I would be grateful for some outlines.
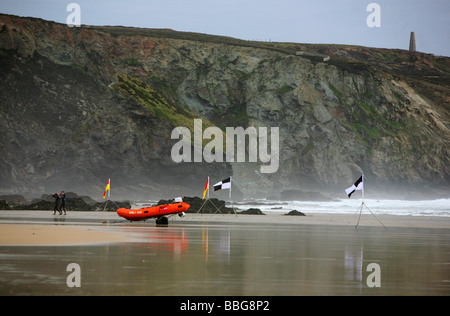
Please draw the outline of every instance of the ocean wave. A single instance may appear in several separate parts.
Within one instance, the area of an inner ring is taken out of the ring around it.
[[[287,201],[265,200],[252,200],[235,203],[234,206],[239,209],[244,210],[250,208],[258,208],[265,212],[279,212],[286,213],[293,210],[297,210],[306,213],[315,213],[348,214],[357,213],[362,201],[361,199],[339,199],[334,201],[321,202],[305,201]],[[437,216],[450,217],[450,199],[422,200],[415,201],[397,200],[365,199],[364,204],[375,214],[401,215],[414,216]],[[362,212],[369,212],[365,207]]]

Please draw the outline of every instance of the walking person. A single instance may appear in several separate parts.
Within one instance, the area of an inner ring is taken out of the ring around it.
[[[59,197],[58,193],[56,193],[51,197],[55,198],[54,210],[54,214],[52,215],[55,215],[57,210],[59,213],[59,215],[62,215],[62,213],[59,207],[60,198]]]
[[[66,196],[64,192],[65,191],[61,191],[60,197],[61,201],[61,205],[60,209],[61,213],[63,209],[64,211],[64,215],[66,215]]]

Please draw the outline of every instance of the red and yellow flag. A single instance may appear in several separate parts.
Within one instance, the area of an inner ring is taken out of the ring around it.
[[[105,199],[106,195],[108,190],[110,190],[110,179],[108,179],[108,183],[107,184],[103,195],[103,199]]]
[[[209,178],[208,176],[205,187],[203,194],[203,198],[201,199],[205,199],[206,193],[208,192],[209,186]]]

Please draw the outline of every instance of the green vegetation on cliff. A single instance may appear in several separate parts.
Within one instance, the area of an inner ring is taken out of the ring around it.
[[[174,127],[179,126],[183,126],[187,127],[193,132],[193,120],[196,118],[200,118],[199,116],[170,102],[161,94],[144,82],[139,79],[123,74],[117,74],[117,82],[113,84],[113,88],[125,96],[133,98],[141,104],[154,116],[166,121],[169,121]]]
[[[113,89],[119,92],[124,96],[133,98],[147,109],[151,114],[153,116],[158,118],[164,122],[169,122],[174,127],[186,127],[194,134],[194,119],[202,119],[202,125],[203,129],[214,126],[213,124],[204,118],[170,101],[160,93],[141,80],[124,74],[117,74],[117,82],[112,85]],[[203,139],[204,145],[208,142]]]
[[[394,138],[398,136],[398,133],[404,129],[404,125],[387,117],[388,113],[383,114],[373,105],[369,104],[372,95],[368,91],[363,95],[361,99],[357,100],[350,104],[341,91],[340,91],[330,83],[328,83],[329,87],[336,95],[340,102],[344,105],[349,114],[346,120],[341,120],[341,123],[348,129],[354,132],[355,134],[366,147],[370,148],[372,144],[383,137],[389,136]]]

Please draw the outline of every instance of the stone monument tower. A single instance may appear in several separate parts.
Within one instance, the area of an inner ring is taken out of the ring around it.
[[[410,39],[409,51],[411,52],[415,52],[416,50],[415,33],[413,32],[411,32]]]

